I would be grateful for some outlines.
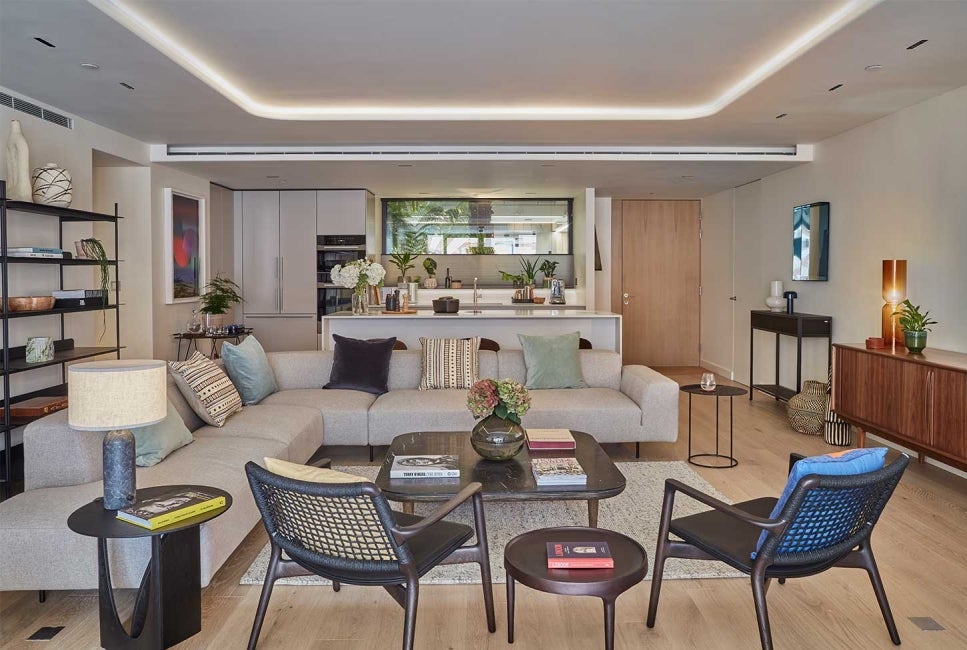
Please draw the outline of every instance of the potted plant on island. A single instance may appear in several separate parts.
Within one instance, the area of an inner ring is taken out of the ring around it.
[[[439,285],[435,276],[437,268],[437,262],[432,257],[428,257],[423,260],[423,266],[426,272],[427,276],[423,284],[424,288],[429,289],[434,289]]]
[[[204,293],[199,297],[202,305],[199,311],[206,315],[205,330],[215,329],[221,325],[221,317],[232,309],[233,305],[243,302],[243,297],[239,294],[240,287],[230,279],[218,274],[204,286]]]
[[[929,318],[929,310],[921,313],[919,305],[914,305],[907,299],[901,303],[900,308],[891,315],[900,316],[898,320],[904,332],[904,343],[910,353],[915,354],[921,353],[926,346],[927,338],[927,332],[932,331],[929,326],[939,322]]]
[[[391,262],[399,269],[399,275],[397,279],[397,286],[400,288],[405,288],[405,284],[408,280],[406,272],[416,266],[412,263],[418,254],[408,252],[398,252],[390,254]]]
[[[519,453],[525,443],[525,432],[521,424],[521,419],[530,409],[530,397],[526,388],[518,382],[508,379],[503,380],[483,379],[473,385],[468,394],[467,405],[474,417],[480,419],[472,428],[470,442],[475,451],[486,460],[500,461],[509,459]]]
[[[546,259],[541,264],[539,268],[544,277],[544,286],[549,287],[552,279],[554,278],[559,262]]]

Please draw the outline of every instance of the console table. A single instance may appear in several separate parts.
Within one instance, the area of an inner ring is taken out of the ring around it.
[[[916,450],[921,463],[927,455],[963,470],[967,470],[967,354],[927,348],[920,354],[909,354],[903,346],[878,350],[867,349],[861,345],[835,344],[832,403],[837,415],[858,428],[858,447],[864,447],[866,431]]]
[[[814,314],[774,312],[766,310],[751,310],[750,342],[750,364],[749,385],[753,388],[749,392],[749,399],[752,400],[754,391],[758,390],[772,396],[777,400],[787,401],[801,391],[802,343],[803,338],[828,338],[828,365],[832,364],[832,317]],[[775,384],[754,384],[754,333],[756,329],[775,333]],[[796,337],[797,347],[796,376],[796,390],[780,385],[780,335]]]

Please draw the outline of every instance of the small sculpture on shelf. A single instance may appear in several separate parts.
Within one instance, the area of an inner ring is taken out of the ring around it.
[[[23,134],[20,121],[11,119],[11,128],[6,147],[7,181],[7,199],[14,201],[23,201],[30,202],[32,198],[31,182],[29,160],[29,146]]]
[[[48,163],[42,167],[34,169],[32,177],[33,199],[35,203],[61,207],[70,207],[72,200],[73,188],[71,174],[65,169],[54,163]]]

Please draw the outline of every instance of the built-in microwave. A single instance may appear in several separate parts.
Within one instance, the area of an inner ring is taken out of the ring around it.
[[[344,265],[348,263],[365,257],[365,250],[366,246],[365,235],[326,235],[317,237],[317,282],[327,284],[332,283],[331,274],[332,268],[337,265]]]

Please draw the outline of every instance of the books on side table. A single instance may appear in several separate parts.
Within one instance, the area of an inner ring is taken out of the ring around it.
[[[614,569],[614,561],[607,542],[582,541],[580,542],[547,542],[547,565],[549,569]]]
[[[142,500],[129,507],[117,511],[117,518],[135,525],[152,530],[168,526],[226,505],[226,497],[202,491],[179,488],[175,488],[158,496]]]
[[[538,486],[583,485],[587,483],[587,475],[575,457],[562,457],[558,458],[531,458],[532,471]]]
[[[576,443],[569,429],[527,429],[526,436],[528,449],[537,451],[554,450],[576,450]]]
[[[458,456],[454,455],[436,455],[427,454],[423,455],[395,455],[390,471],[390,479],[421,478],[456,478],[460,476]]]

